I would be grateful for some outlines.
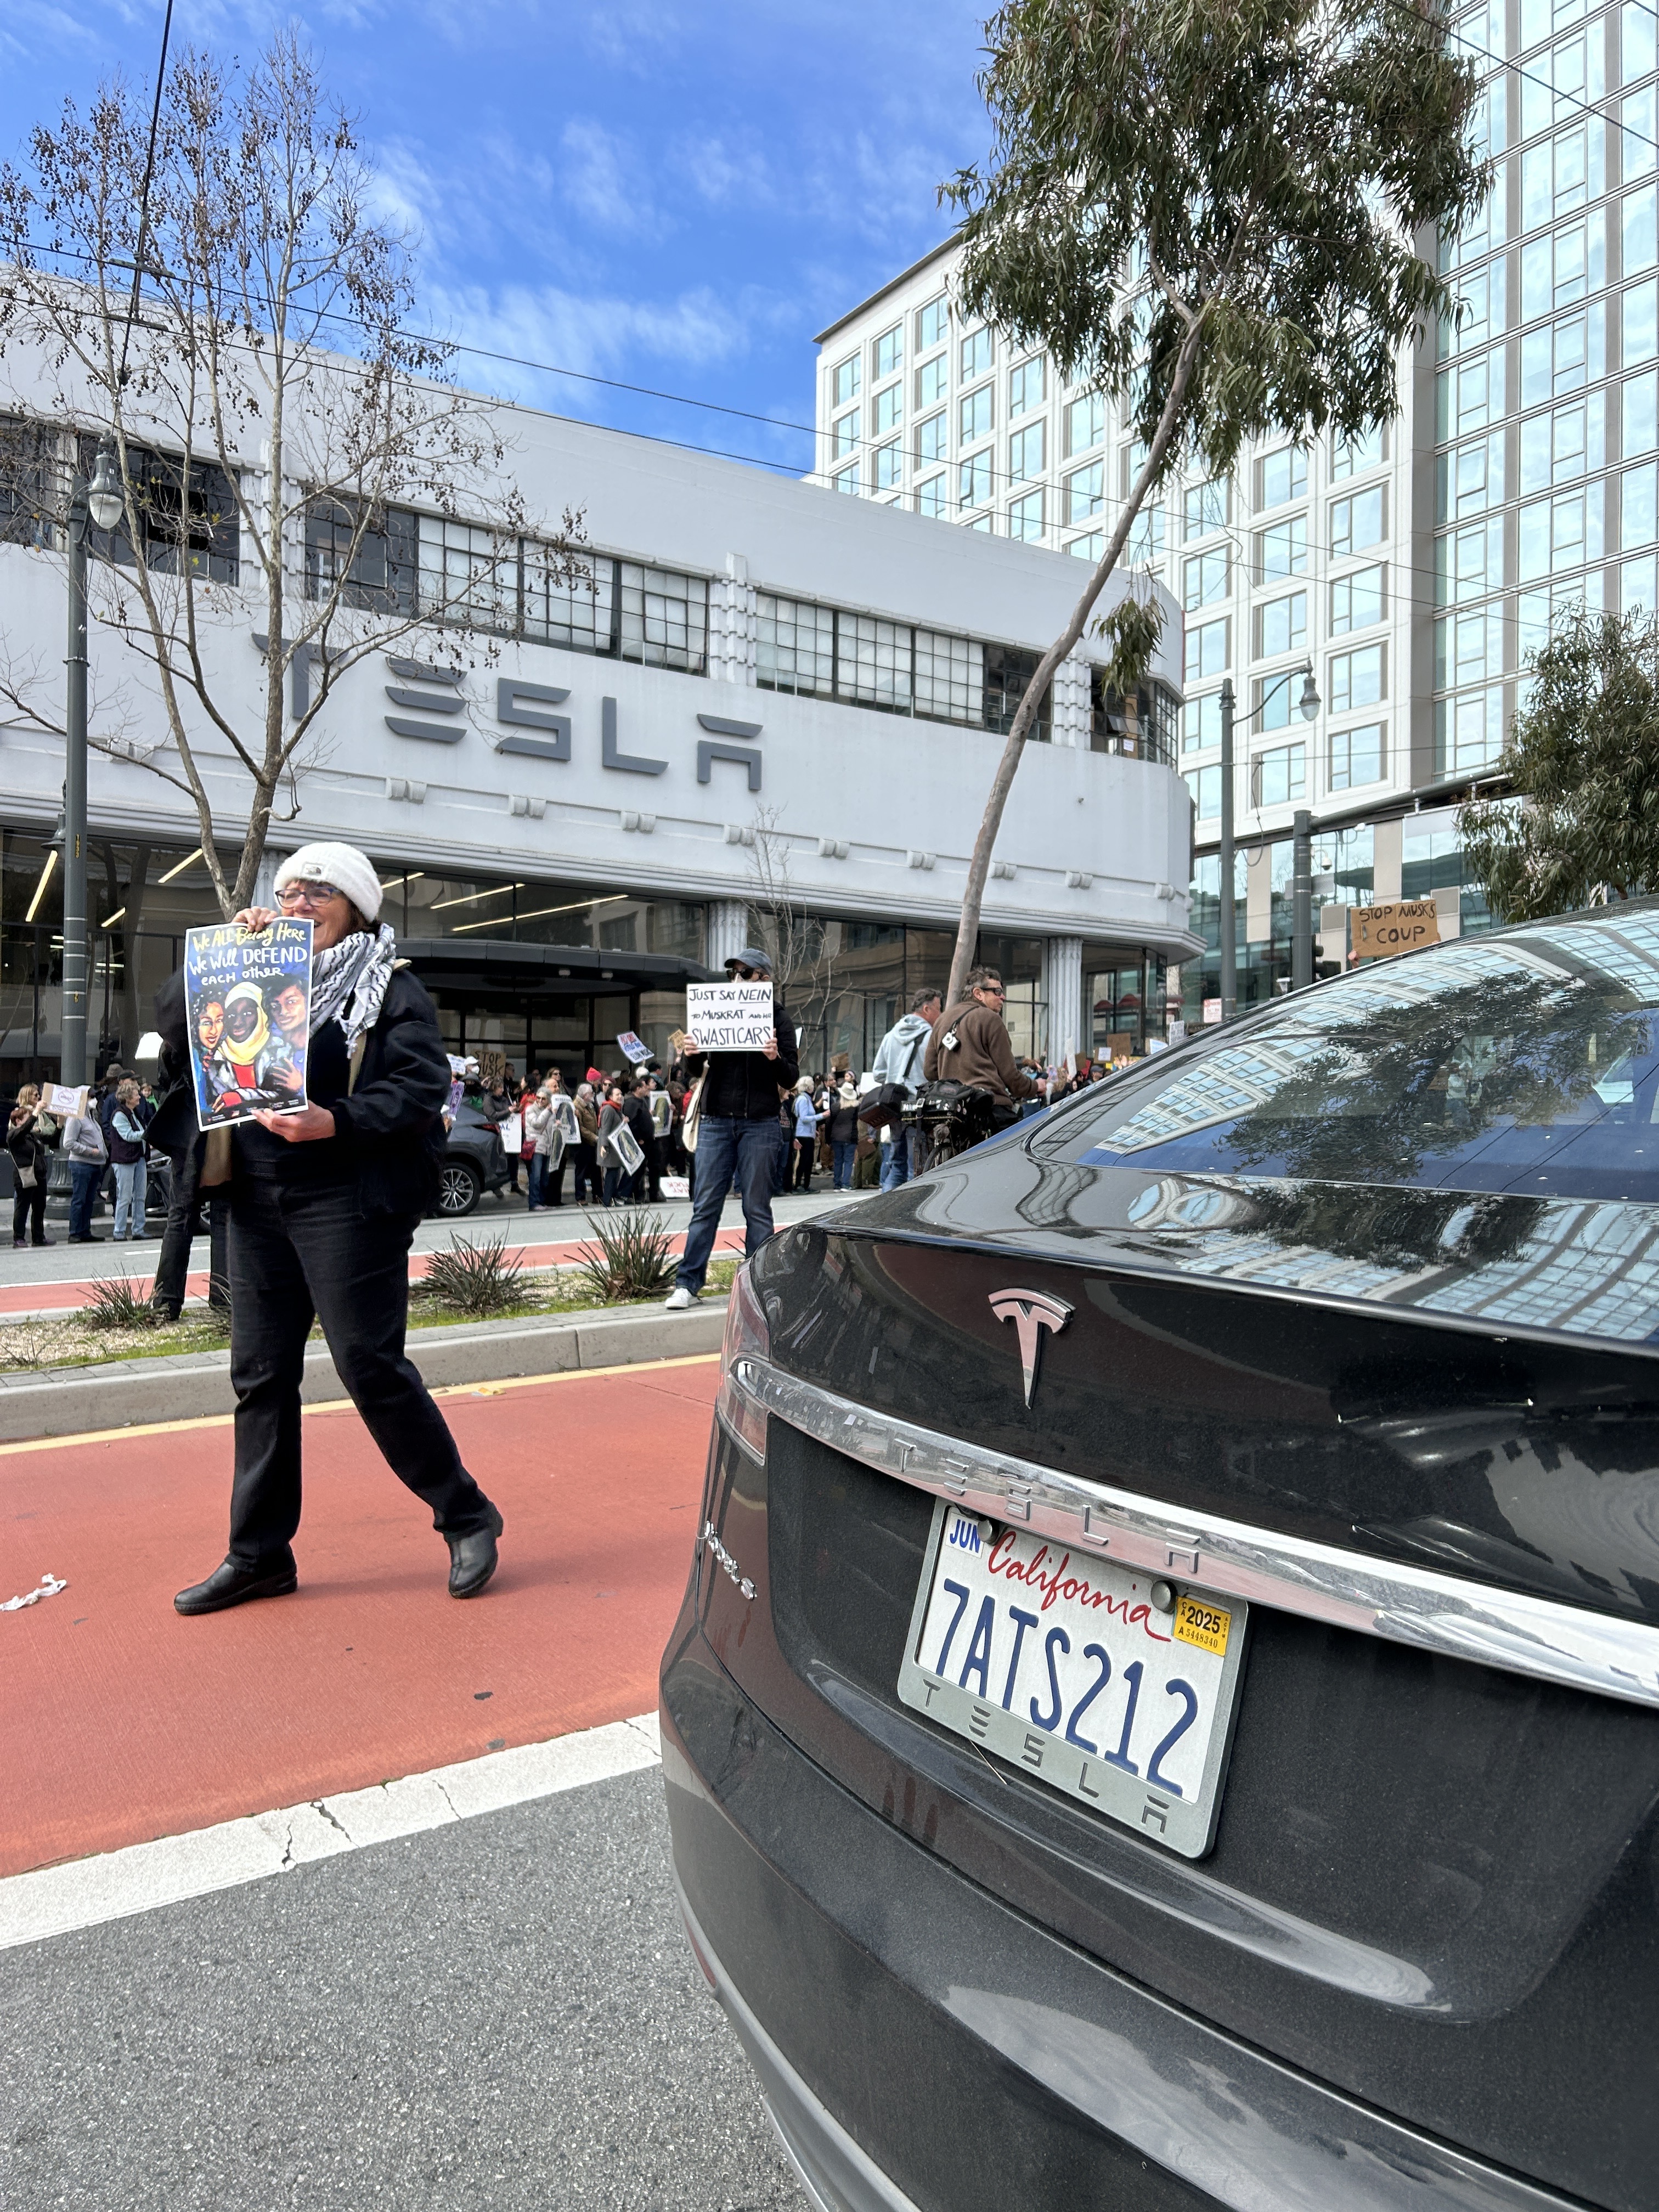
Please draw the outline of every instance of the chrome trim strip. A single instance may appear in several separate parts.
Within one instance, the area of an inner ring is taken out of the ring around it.
[[[1650,1707],[1659,1707],[1659,1628],[1183,1510],[1177,1517],[1159,1502],[954,1438],[874,1411],[748,1356],[740,1385],[764,1408],[817,1441],[921,1490],[1156,1574],[1175,1573],[1214,1590],[1400,1644]]]

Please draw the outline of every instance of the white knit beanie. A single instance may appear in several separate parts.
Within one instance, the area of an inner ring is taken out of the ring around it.
[[[275,876],[275,890],[279,893],[285,885],[296,881],[326,882],[344,894],[368,922],[377,921],[382,902],[381,888],[372,863],[360,849],[344,842],[317,842],[303,846],[283,860]]]

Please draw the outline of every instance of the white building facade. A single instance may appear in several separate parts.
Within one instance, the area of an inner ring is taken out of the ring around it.
[[[474,561],[486,572],[461,652],[437,626],[398,639],[338,678],[270,842],[273,854],[319,836],[350,839],[374,858],[404,946],[436,997],[452,1049],[501,1048],[518,1068],[617,1064],[616,1036],[634,1028],[660,1050],[684,1015],[683,984],[787,919],[799,955],[790,988],[810,1068],[843,1051],[860,1067],[915,988],[945,981],[974,836],[1007,723],[1038,656],[1065,616],[1075,571],[1049,549],[963,535],[753,469],[520,408],[500,407],[497,422],[529,514],[585,510],[586,580],[561,585],[535,532],[504,542],[490,514],[390,514],[376,558],[418,600],[424,578]],[[1087,1050],[1096,976],[1134,975],[1137,1000],[1162,1005],[1164,969],[1189,956],[1190,802],[1172,755],[1181,679],[1173,619],[1170,651],[1139,702],[1137,750],[1103,748],[1108,703],[1085,654],[1070,663],[1016,781],[984,905],[981,955],[1004,965],[1018,1041],[1031,1050]],[[90,779],[93,1020],[105,1050],[131,1049],[187,926],[215,918],[190,801],[136,757],[168,765],[168,727],[142,660],[94,623],[94,741],[119,728],[118,756],[94,749]],[[51,1072],[57,1054],[61,901],[47,848],[64,778],[63,740],[15,715],[0,731],[0,1078]],[[0,634],[9,668],[41,672],[47,720],[60,711],[66,583],[61,544],[14,482],[0,506]],[[258,594],[242,595],[234,518],[213,541],[217,589],[204,648],[219,695],[257,732],[264,686]],[[248,781],[200,713],[191,722],[227,851],[246,820]],[[0,409],[63,461],[70,447],[11,362]],[[292,548],[293,590],[302,603],[328,553],[322,526]]]
[[[1445,928],[1486,926],[1485,902],[1464,878],[1454,805],[1496,762],[1524,683],[1524,663],[1565,607],[1655,608],[1659,521],[1659,223],[1656,216],[1656,12],[1642,0],[1599,9],[1568,0],[1486,0],[1454,21],[1454,40],[1489,67],[1482,129],[1498,167],[1496,190],[1479,224],[1442,256],[1466,301],[1459,325],[1431,332],[1401,366],[1399,416],[1363,447],[1282,441],[1249,450],[1228,483],[1176,479],[1141,519],[1130,557],[1166,583],[1182,611],[1181,765],[1194,794],[1196,822],[1193,917],[1209,951],[1184,975],[1188,1013],[1216,990],[1218,963],[1219,690],[1230,675],[1237,697],[1236,887],[1241,1003],[1267,994],[1289,972],[1291,818],[1311,811],[1327,897],[1349,901],[1437,894]],[[959,317],[950,296],[957,248],[944,246],[821,334],[817,382],[818,480],[842,492],[1093,560],[1128,485],[1135,453],[1129,432],[1097,396],[1062,383],[1052,362]],[[1323,707],[1311,726],[1296,714],[1297,686],[1274,680],[1311,656]]]

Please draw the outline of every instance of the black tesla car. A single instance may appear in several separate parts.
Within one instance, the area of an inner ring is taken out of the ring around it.
[[[1360,2208],[1656,2207],[1659,2185],[1659,902],[1455,942],[1341,977],[1152,1060],[900,1191],[777,1235],[744,1271],[732,1300],[696,1564],[663,1663],[660,1705],[673,1856],[693,1948],[744,2041],[810,2193],[832,2208]]]

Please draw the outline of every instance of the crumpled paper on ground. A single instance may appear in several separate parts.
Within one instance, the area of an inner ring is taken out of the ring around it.
[[[68,1586],[66,1578],[55,1578],[49,1571],[44,1575],[39,1587],[0,1603],[0,1613],[12,1613],[33,1605],[44,1598],[57,1595]]]

